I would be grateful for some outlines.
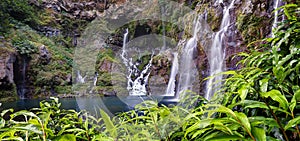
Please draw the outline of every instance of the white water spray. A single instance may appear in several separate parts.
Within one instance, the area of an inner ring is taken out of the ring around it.
[[[84,84],[85,82],[85,80],[87,76],[84,76],[84,77],[81,75],[79,69],[77,72],[77,81],[76,79],[77,83]]]
[[[176,84],[176,76],[178,72],[179,66],[178,57],[178,53],[176,52],[172,55],[174,55],[174,58],[172,64],[171,72],[167,88],[165,96],[174,96],[176,91],[175,92]]]
[[[219,90],[222,79],[223,76],[220,73],[224,71],[224,65],[225,53],[223,48],[223,44],[226,31],[227,31],[229,26],[230,26],[230,14],[229,12],[231,8],[233,8],[235,0],[232,0],[231,4],[230,5],[225,7],[223,11],[223,17],[220,29],[215,35],[208,58],[210,67],[210,76],[215,76],[208,81],[205,95],[205,98],[209,100],[213,95],[215,92]]]
[[[274,12],[274,20],[272,25],[272,29],[271,36],[274,37],[273,29],[274,30],[277,26],[278,22],[278,18],[279,12],[280,11],[276,10],[279,6],[281,2],[282,4],[282,1],[280,0],[274,0],[274,2],[273,7],[275,11]]]
[[[152,51],[151,57],[148,63],[148,64],[145,65],[142,70],[138,69],[141,64],[141,58],[134,62],[132,58],[133,57],[130,57],[127,51],[128,50],[126,45],[128,36],[128,29],[126,29],[126,31],[124,34],[122,51],[121,56],[122,60],[125,65],[128,72],[127,79],[127,89],[129,93],[129,95],[134,96],[146,95],[149,94],[147,90],[148,80],[148,79],[150,75],[152,62],[154,53]],[[137,50],[139,49],[134,49]]]
[[[195,77],[197,73],[197,69],[194,63],[193,56],[194,58],[194,53],[197,48],[197,43],[198,39],[197,38],[197,34],[200,29],[200,24],[198,20],[198,18],[195,19],[194,24],[193,34],[192,38],[188,40],[182,51],[180,65],[180,75],[178,83],[177,95],[177,99],[179,94],[187,90],[192,90],[192,86],[195,79],[196,79]]]

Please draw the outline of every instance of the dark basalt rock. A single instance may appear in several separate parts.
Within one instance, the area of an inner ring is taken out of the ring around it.
[[[39,56],[40,62],[44,65],[50,64],[49,63],[51,59],[51,54],[50,53],[44,45],[43,45],[39,47]]]

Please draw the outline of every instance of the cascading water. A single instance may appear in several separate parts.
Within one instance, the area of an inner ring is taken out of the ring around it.
[[[129,91],[129,95],[134,96],[146,95],[149,94],[147,90],[148,80],[149,76],[150,76],[152,60],[153,60],[153,55],[154,53],[152,52],[149,62],[143,67],[143,71],[139,69],[141,64],[141,58],[140,58],[134,62],[132,58],[127,54],[127,50],[126,46],[128,34],[128,29],[126,29],[126,31],[124,34],[122,51],[121,56],[122,60],[125,65],[128,72],[127,79],[127,90]]]
[[[178,57],[178,53],[176,52],[172,55],[174,55],[174,59],[172,65],[171,72],[167,88],[165,96],[174,96],[176,91],[175,89],[176,87],[176,76],[178,72],[179,66]]]
[[[80,73],[79,69],[77,72],[77,78],[76,79],[77,83],[83,84],[84,83],[85,83],[86,76],[83,77]]]
[[[194,24],[193,34],[192,38],[188,40],[182,51],[180,64],[180,68],[179,73],[180,71],[179,77],[178,86],[176,94],[177,94],[176,97],[179,98],[178,95],[186,90],[191,90],[192,88],[193,83],[197,72],[197,69],[194,63],[193,62],[193,58],[195,50],[196,48],[197,50],[197,34],[200,29],[200,24],[198,20],[198,18],[195,19]]]
[[[28,57],[24,56],[22,58],[22,67],[21,72],[22,70],[21,77],[21,81],[18,85],[18,94],[20,98],[21,99],[25,99],[25,94],[27,90],[26,89],[26,74],[27,62],[27,58]]]
[[[214,77],[208,80],[207,85],[205,96],[205,98],[209,100],[218,89],[219,89],[221,81],[223,76],[220,74],[219,73],[223,72],[225,66],[224,65],[225,51],[224,53],[223,45],[225,34],[227,30],[230,25],[230,12],[229,14],[230,9],[234,6],[234,1],[236,0],[232,0],[232,1],[229,6],[224,7],[223,14],[223,18],[221,24],[220,31],[219,31],[215,34],[214,38],[208,57],[210,67],[209,74],[210,72],[210,76],[214,76]]]
[[[273,6],[275,11],[274,12],[274,20],[272,25],[272,29],[271,36],[274,37],[274,35],[273,31],[277,26],[278,22],[278,18],[279,12],[280,11],[276,10],[282,2],[281,0],[274,0],[274,2]]]

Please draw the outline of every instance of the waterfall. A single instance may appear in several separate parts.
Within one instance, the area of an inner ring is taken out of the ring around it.
[[[93,86],[96,86],[98,78],[98,74],[99,76],[98,72],[95,72],[95,74],[93,80]]]
[[[127,50],[126,46],[128,35],[128,29],[126,29],[126,31],[124,34],[123,40],[123,44],[121,56],[122,59],[124,64],[125,65],[128,72],[127,77],[127,90],[129,91],[129,95],[135,96],[146,95],[148,94],[147,88],[148,84],[148,79],[150,75],[151,69],[150,71],[151,68],[153,57],[154,52],[152,52],[149,62],[144,66],[142,70],[138,69],[140,68],[140,65],[142,65],[141,58],[135,61],[127,54]],[[135,49],[136,51],[139,49]]]
[[[272,29],[271,36],[274,37],[274,35],[273,30],[277,27],[278,21],[278,17],[279,11],[275,9],[277,9],[279,6],[281,2],[282,4],[282,1],[280,0],[274,0],[274,5],[273,3],[274,10],[275,10],[277,11],[274,11],[274,20],[272,25]]]
[[[209,69],[210,76],[213,76],[213,78],[209,79],[207,83],[205,98],[209,100],[217,90],[219,90],[220,85],[223,76],[220,74],[219,73],[223,72],[225,66],[224,65],[225,51],[224,53],[223,45],[225,34],[227,30],[230,25],[230,12],[229,14],[230,9],[234,6],[234,1],[236,0],[232,0],[232,1],[229,6],[226,6],[223,11],[223,18],[221,24],[220,30],[215,34],[214,38],[208,57],[209,64],[210,66],[210,71]]]
[[[176,91],[175,92],[176,84],[176,76],[178,72],[179,66],[178,57],[178,53],[176,52],[172,55],[174,55],[174,58],[172,64],[171,72],[167,88],[165,96],[174,96]]]
[[[123,40],[123,44],[121,57],[123,61],[123,63],[124,63],[127,68],[128,66],[128,59],[126,57],[126,46],[127,40],[128,36],[127,38],[129,32],[127,28],[125,31],[126,31],[124,34]]]
[[[26,87],[26,74],[27,62],[27,58],[28,57],[24,56],[22,58],[22,67],[21,72],[22,70],[21,77],[21,84],[20,82],[18,90],[18,94],[20,98],[21,99],[25,99]]]
[[[193,59],[194,53],[197,48],[197,34],[200,29],[200,24],[198,20],[198,18],[196,18],[194,22],[193,36],[187,42],[182,51],[181,55],[179,79],[178,83],[177,96],[178,98],[178,95],[186,90],[191,90],[197,72],[197,69],[194,63]]]
[[[76,78],[77,83],[83,84],[84,82],[85,84],[85,80],[86,76],[83,77],[80,73],[79,69],[77,72],[77,80]]]

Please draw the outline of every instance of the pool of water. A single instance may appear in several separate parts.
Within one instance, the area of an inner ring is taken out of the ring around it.
[[[158,102],[158,103],[167,105],[170,104],[176,104],[176,101],[169,100],[172,98],[165,97],[161,97],[157,96],[158,97],[138,96],[132,96],[122,97],[112,96],[108,97],[98,96],[91,96],[89,97],[65,98],[60,98],[59,101],[62,105],[61,106],[62,109],[73,109],[77,111],[84,110],[86,110],[93,115],[98,116],[99,116],[99,109],[103,109],[105,111],[111,116],[118,114],[118,113],[134,109],[134,106],[146,100],[153,100]],[[1,108],[0,106],[0,111],[7,109],[12,108],[16,111],[21,110],[35,108],[39,107],[39,103],[43,100],[46,100],[44,99],[19,99],[19,100],[11,102],[3,102]]]

